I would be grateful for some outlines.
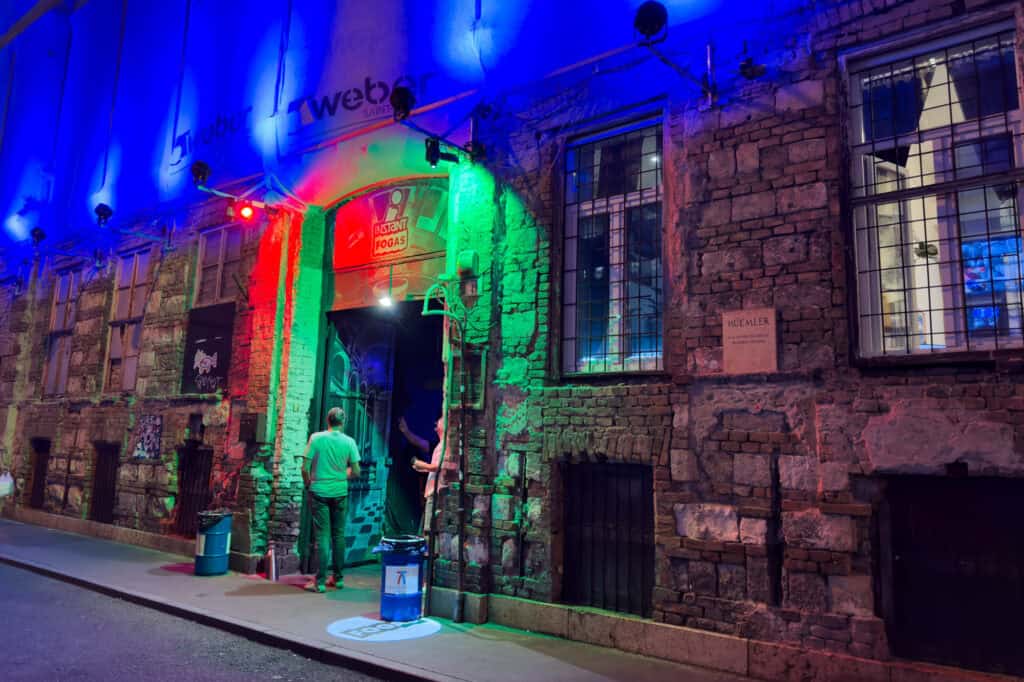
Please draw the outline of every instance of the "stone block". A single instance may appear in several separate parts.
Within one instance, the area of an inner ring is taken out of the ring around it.
[[[979,414],[965,410],[934,410],[910,408],[897,402],[888,413],[870,417],[863,431],[864,448],[870,473],[927,474],[943,474],[947,463],[959,461],[967,463],[971,475],[980,474],[1010,475],[1024,473],[1024,460],[1014,449],[1014,429],[1012,425],[979,418]]]
[[[716,564],[704,561],[690,561],[688,568],[688,575],[690,583],[690,591],[703,595],[715,596],[717,593],[717,586],[718,580],[716,572]]]
[[[828,189],[825,183],[806,184],[780,190],[778,198],[778,209],[780,213],[784,213],[821,208],[828,204]]]
[[[824,83],[819,80],[805,80],[781,88],[776,92],[775,101],[775,107],[777,112],[795,111],[823,105],[824,99]]]
[[[733,480],[736,484],[763,487],[770,486],[770,473],[768,456],[757,454],[736,454],[733,461]]]
[[[732,219],[735,223],[756,218],[761,218],[775,214],[776,210],[776,192],[760,192],[734,199],[732,203]]]
[[[734,153],[731,147],[724,148],[726,149],[715,150],[710,153],[708,161],[708,172],[711,178],[719,179],[731,177],[735,173],[736,163]]]
[[[782,532],[786,542],[793,547],[808,549],[825,549],[842,552],[853,552],[856,544],[855,526],[851,518],[822,514],[818,509],[809,509],[801,511],[782,513]]]
[[[746,675],[748,670],[747,639],[700,630],[658,623],[649,623],[645,623],[639,653],[680,663],[733,673],[739,675]]]
[[[849,469],[848,465],[842,462],[820,462],[818,466],[818,471],[821,490],[827,492],[833,492],[847,490],[849,487]]]
[[[779,469],[781,486],[785,489],[812,491],[816,490],[817,484],[817,463],[814,457],[806,456],[785,456],[779,456]]]
[[[788,264],[806,261],[808,252],[806,236],[800,234],[796,234],[772,238],[765,241],[763,248],[763,257],[765,266]]]
[[[745,567],[728,564],[722,564],[718,566],[718,596],[725,599],[742,600],[746,599],[746,571]]]
[[[749,173],[756,172],[760,167],[759,150],[757,144],[752,142],[742,144],[738,146],[736,152],[737,170],[741,173]]]
[[[889,669],[885,663],[831,653],[812,651],[792,646],[749,640],[749,674],[752,678],[788,682],[826,681],[831,682],[889,682]]]
[[[760,545],[766,544],[767,534],[767,520],[756,518],[742,518],[739,523],[740,537],[740,541],[745,544]]]
[[[563,606],[511,597],[492,594],[489,599],[489,617],[491,622],[513,628],[563,637],[568,637],[568,618],[569,610]]]
[[[739,530],[738,519],[735,507],[730,505],[695,503],[674,505],[674,511],[676,519],[676,527],[678,535],[695,539],[725,542],[736,542],[739,538]]]
[[[827,610],[827,592],[825,578],[815,573],[792,572],[787,570],[784,575],[783,584],[784,588],[783,601],[784,607],[819,613]]]
[[[673,481],[685,482],[698,480],[699,474],[696,455],[690,450],[672,449],[670,452],[670,467],[671,477]]]
[[[830,608],[832,612],[856,616],[873,616],[874,601],[870,576],[846,575],[830,575],[828,579],[830,602]]]

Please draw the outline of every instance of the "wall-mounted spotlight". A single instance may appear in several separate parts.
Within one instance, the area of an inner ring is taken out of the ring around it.
[[[653,0],[649,0],[640,5],[635,15],[634,26],[637,32],[645,39],[641,41],[646,43],[659,42],[665,39],[666,35],[665,31],[668,19],[668,14],[664,5]]]
[[[97,217],[97,222],[99,226],[105,226],[113,215],[113,209],[104,203],[100,203],[95,207],[94,211]]]
[[[766,66],[763,64],[759,64],[755,63],[752,57],[748,57],[739,63],[739,72],[742,77],[748,80],[754,80],[765,75],[766,71]]]
[[[34,247],[38,249],[41,244],[46,237],[46,233],[42,229],[38,227],[34,227],[30,232],[30,237]]]
[[[401,121],[407,119],[415,106],[416,102],[414,94],[411,89],[405,86],[397,86],[392,91],[389,100],[393,110],[394,121]]]
[[[441,143],[438,137],[428,137],[425,141],[425,159],[432,168],[436,168],[440,160],[442,160],[454,163],[458,163],[459,160],[457,155],[447,152],[441,151]]]
[[[190,169],[193,181],[196,186],[201,186],[207,183],[211,175],[211,168],[207,163],[201,160],[193,162]]]

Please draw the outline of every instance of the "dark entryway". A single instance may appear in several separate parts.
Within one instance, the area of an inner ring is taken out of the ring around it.
[[[898,656],[991,671],[1024,674],[1024,648],[1021,644],[1021,615],[1024,611],[1024,482],[1005,479],[963,478],[899,477],[889,481],[886,507],[883,511],[883,582],[891,585],[891,592],[882,599],[891,645]]]
[[[116,486],[119,461],[119,449],[117,445],[112,443],[95,443],[95,461],[92,494],[90,506],[90,520],[106,523],[113,523],[116,498]]]
[[[650,616],[654,574],[654,514],[652,469],[647,465],[603,463],[566,464],[562,465],[565,494],[564,520],[565,530],[563,602]]]
[[[213,450],[208,447],[203,447],[194,442],[189,442],[179,450],[179,494],[176,527],[177,533],[189,537],[194,537],[197,531],[198,513],[207,509],[212,498],[210,483],[213,455]]]
[[[45,503],[45,497],[46,493],[51,441],[47,439],[35,438],[30,440],[31,451],[32,473],[29,506],[38,509],[42,509]]]

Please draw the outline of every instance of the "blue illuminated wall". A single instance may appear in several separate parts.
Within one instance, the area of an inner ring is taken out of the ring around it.
[[[390,117],[387,96],[396,83],[412,87],[421,106],[472,90],[476,92],[419,120],[423,125],[465,137],[464,116],[482,99],[510,103],[549,72],[630,45],[635,39],[631,20],[640,0],[549,2],[481,0],[381,0],[372,3],[323,0],[168,0],[158,3],[92,0],[77,10],[51,10],[0,51],[0,111],[5,111],[0,151],[0,245],[8,253],[38,225],[54,237],[97,239],[92,209],[100,201],[114,207],[116,224],[156,218],[197,198],[187,169],[199,157],[214,167],[214,186],[274,173],[310,202],[326,203],[377,178],[422,173],[422,139],[395,126],[334,145],[330,143]],[[670,38],[661,49],[699,75],[707,40],[715,40],[716,50],[734,57],[743,49],[764,51],[757,28],[760,12],[778,15],[795,2],[744,3],[744,31],[721,0],[669,0]],[[606,78],[592,85],[587,96],[635,102],[680,86],[698,92],[697,80],[684,78],[643,49],[621,50],[598,63],[602,69],[631,69],[628,78]],[[18,0],[0,10],[0,29],[5,31],[35,3]]]

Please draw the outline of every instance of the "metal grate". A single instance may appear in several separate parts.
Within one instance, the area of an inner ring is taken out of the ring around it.
[[[588,463],[584,464],[563,464],[563,478],[565,485],[565,536],[563,598],[564,602],[647,616],[651,615],[654,580],[654,554],[653,483],[651,467],[631,464]]]
[[[645,124],[595,139],[578,142],[567,153],[563,287],[563,370],[569,373],[591,373],[658,370],[662,368],[663,288],[662,259],[662,126]]]
[[[1010,30],[924,46],[912,56],[854,71],[851,81],[854,218],[861,355],[889,355],[1018,347],[1022,344],[1021,245],[1016,159],[1021,157],[1021,123],[1014,53],[1014,32]]]
[[[212,449],[200,446],[191,442],[179,451],[179,497],[176,527],[178,533],[187,537],[195,537],[197,530],[199,512],[206,511],[212,498],[210,483],[213,455]]]
[[[113,523],[116,500],[116,487],[119,462],[119,450],[117,444],[107,443],[96,443],[93,485],[90,506],[90,520],[106,523]]]

